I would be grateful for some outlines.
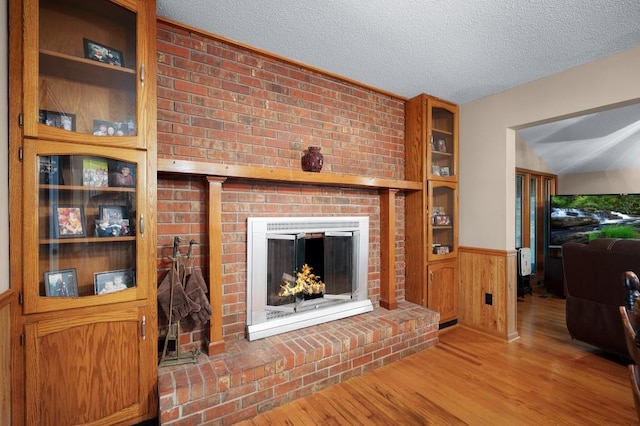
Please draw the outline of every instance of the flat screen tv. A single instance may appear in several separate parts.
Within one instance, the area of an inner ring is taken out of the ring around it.
[[[566,242],[578,242],[585,243],[596,238],[640,238],[640,194],[600,194],[596,195],[551,195],[550,204],[549,236],[548,245],[552,248],[559,248]]]

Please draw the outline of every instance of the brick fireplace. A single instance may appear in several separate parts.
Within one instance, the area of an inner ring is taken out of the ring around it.
[[[209,286],[219,292],[219,308],[214,307],[224,352],[214,356],[199,355],[197,364],[162,368],[159,379],[162,424],[195,424],[221,418],[226,425],[433,346],[437,340],[438,314],[404,301],[404,186],[393,187],[404,179],[404,101],[395,96],[207,34],[169,22],[158,21],[158,154],[159,158],[158,195],[158,276],[170,267],[167,259],[175,234],[201,243],[196,251],[196,262],[211,279]],[[373,311],[249,342],[246,335],[248,298],[247,225],[248,217],[335,217],[368,217],[367,265],[363,273],[366,299]],[[322,172],[301,178],[300,157],[309,145],[321,145],[325,160]],[[206,346],[210,331],[184,322],[179,346],[185,351]],[[223,176],[217,184],[217,203],[211,203],[208,182],[203,176]],[[198,173],[180,173],[180,165],[164,165],[181,161],[198,163]],[[210,248],[212,226],[221,248]],[[340,181],[325,176],[348,176]],[[212,224],[212,213],[220,219]],[[383,182],[380,188],[369,181]],[[220,260],[211,267],[211,258]],[[380,285],[391,280],[394,286]]]

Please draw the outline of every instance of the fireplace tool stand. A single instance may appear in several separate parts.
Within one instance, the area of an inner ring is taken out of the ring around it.
[[[180,237],[176,236],[174,239],[174,243],[172,256],[167,257],[172,261],[171,269],[163,280],[159,287],[158,296],[160,303],[168,317],[168,326],[159,363],[159,366],[177,365],[197,362],[197,357],[200,352],[197,348],[190,352],[185,354],[181,354],[179,341],[180,331],[180,319],[190,312],[185,310],[185,303],[190,301],[186,296],[184,291],[187,279],[187,269],[193,270],[193,266],[194,258],[192,249],[195,241],[191,239],[187,254],[182,254],[179,249]],[[167,289],[169,298],[168,305],[166,304]]]

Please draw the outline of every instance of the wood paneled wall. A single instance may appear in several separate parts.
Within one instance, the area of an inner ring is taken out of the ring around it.
[[[517,338],[516,317],[517,290],[516,285],[516,250],[510,251],[465,247],[459,247],[459,263],[460,273],[458,307],[458,319],[460,323],[511,341]],[[491,295],[492,301],[491,306],[485,302],[486,294]]]

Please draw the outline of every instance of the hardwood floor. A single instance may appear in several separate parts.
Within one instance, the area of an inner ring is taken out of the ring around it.
[[[564,324],[564,300],[554,297],[545,297],[535,292],[518,301],[518,328],[521,338],[511,344],[459,325],[441,331],[440,342],[437,346],[379,369],[269,411],[243,423],[249,425],[472,425],[639,425],[632,396],[626,363],[570,338]]]

